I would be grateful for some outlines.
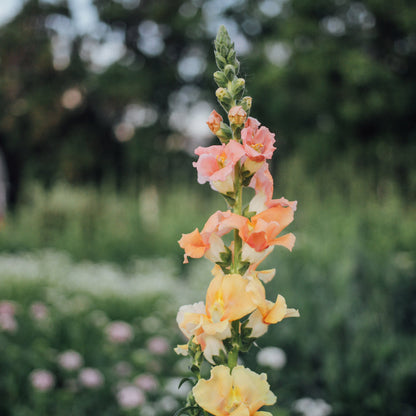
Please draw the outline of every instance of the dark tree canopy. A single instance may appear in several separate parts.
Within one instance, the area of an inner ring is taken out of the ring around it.
[[[387,176],[399,179],[405,193],[415,193],[416,128],[413,108],[416,97],[416,35],[414,31],[416,8],[415,2],[357,1],[268,0],[260,2],[250,0],[228,1],[172,0],[168,1],[98,0],[93,2],[97,18],[89,30],[77,30],[77,20],[66,1],[27,0],[14,19],[0,27],[0,99],[3,110],[0,115],[0,149],[4,154],[10,183],[9,198],[12,204],[17,201],[21,185],[35,178],[47,185],[62,179],[74,183],[111,181],[121,187],[129,183],[184,178],[191,172],[191,149],[204,138],[209,141],[208,131],[196,132],[188,127],[199,116],[203,120],[208,117],[211,107],[220,108],[215,101],[212,73],[215,69],[212,48],[214,35],[219,25],[224,22],[236,42],[249,93],[254,99],[255,117],[278,133],[280,151],[300,156],[310,171],[324,170],[343,158],[350,158],[358,169],[371,169],[378,179]]]

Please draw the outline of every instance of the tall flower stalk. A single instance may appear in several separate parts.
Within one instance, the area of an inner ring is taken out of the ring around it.
[[[225,198],[228,209],[211,214],[201,232],[197,228],[189,234],[183,234],[178,244],[185,250],[184,263],[188,263],[188,257],[197,258],[206,257],[215,264],[212,270],[213,277],[207,289],[205,301],[179,307],[177,318],[179,327],[188,340],[187,344],[179,345],[174,349],[178,354],[190,356],[192,376],[184,379],[193,385],[186,404],[177,414],[227,416],[268,416],[270,412],[258,411],[265,405],[273,405],[277,398],[271,391],[265,374],[258,374],[238,364],[239,354],[248,351],[256,339],[267,332],[269,325],[278,323],[285,318],[299,316],[298,311],[287,307],[284,297],[279,294],[274,302],[267,299],[264,285],[274,277],[275,270],[258,270],[259,265],[278,244],[292,251],[296,237],[291,233],[282,234],[283,230],[292,222],[296,208],[296,201],[289,201],[285,198],[273,199],[273,181],[268,165],[275,149],[275,135],[256,119],[249,116],[252,104],[252,97],[244,96],[245,80],[238,77],[240,65],[236,57],[234,46],[224,26],[220,26],[215,42],[215,58],[218,69],[214,74],[214,79],[218,86],[216,93],[217,100],[227,115],[228,123],[214,109],[206,123],[221,143],[208,147],[199,147],[195,150],[198,160],[193,164],[197,170],[199,183],[209,183],[212,189]],[[210,377],[206,380],[201,373],[201,365],[205,359],[211,366]],[[255,193],[247,205],[243,204],[243,195],[247,188],[253,188]],[[231,232],[234,237],[230,245],[224,244],[223,237]]]

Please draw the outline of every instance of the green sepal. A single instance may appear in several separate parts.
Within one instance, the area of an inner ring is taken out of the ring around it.
[[[188,381],[189,382],[194,386],[195,384],[195,380],[190,377],[186,377],[182,378],[178,386],[178,389],[180,389],[183,384]]]
[[[232,257],[232,253],[230,249],[229,248],[225,246],[225,250],[227,250],[220,253],[220,255],[221,261],[225,263],[228,262],[228,263],[230,262]]]
[[[230,126],[223,122],[220,122],[220,128],[218,132],[217,133],[218,138],[222,141],[221,142],[226,144],[231,140],[232,136],[232,130]]]
[[[224,70],[224,68],[227,64],[226,60],[219,52],[215,51],[214,54],[216,62],[217,67],[221,70]]]
[[[244,275],[245,271],[246,272],[250,265],[250,262],[242,262],[240,267],[238,271],[238,272],[240,275]]]
[[[242,99],[244,93],[245,87],[245,80],[242,78],[234,78],[231,83],[230,90],[231,95],[235,98],[234,99],[238,100]]]
[[[243,216],[249,219],[250,220],[255,214],[256,216],[256,212],[252,211],[248,211],[249,206],[248,208],[248,206],[244,208],[243,212]]]
[[[223,350],[220,350],[219,355],[213,356],[212,358],[215,364],[217,365],[226,364],[228,359],[226,354],[225,354]]]
[[[254,173],[247,170],[244,170],[241,175],[242,175],[242,185],[247,187],[248,186],[249,186],[251,180],[254,175]]]
[[[233,65],[227,64],[224,69],[224,74],[228,81],[233,81],[235,77],[235,69]]]
[[[226,194],[221,194],[225,199],[227,203],[230,207],[233,207],[234,206],[236,201],[234,197],[230,195]]]

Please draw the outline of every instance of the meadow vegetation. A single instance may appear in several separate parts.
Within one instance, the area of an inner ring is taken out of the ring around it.
[[[175,395],[164,388],[172,378],[181,377],[171,347],[180,341],[175,321],[176,305],[198,301],[209,280],[208,261],[201,261],[182,266],[182,254],[176,243],[182,232],[189,232],[194,225],[201,227],[208,214],[226,206],[219,196],[212,198],[203,189],[183,185],[171,186],[169,190],[150,186],[137,193],[117,193],[109,189],[76,188],[61,184],[46,191],[35,184],[26,189],[24,202],[13,216],[8,217],[0,236],[0,299],[15,302],[17,330],[0,329],[2,375],[0,385],[2,415],[37,415],[56,412],[57,402],[66,408],[60,414],[86,414],[93,408],[103,414],[117,414],[130,411],[120,404],[120,390],[133,384],[138,375],[152,373],[159,387],[157,392],[145,392],[140,414],[169,415],[178,402]],[[284,365],[267,371],[271,385],[278,397],[277,415],[302,414],[301,399],[323,400],[330,408],[320,414],[347,415],[415,415],[416,407],[412,387],[416,381],[414,360],[416,324],[415,259],[416,235],[415,227],[416,211],[392,182],[386,181],[373,186],[372,176],[356,175],[348,162],[340,164],[326,175],[308,175],[298,160],[294,159],[279,166],[275,196],[298,197],[298,208],[291,229],[298,238],[292,254],[276,249],[263,265],[277,268],[276,278],[267,286],[271,297],[284,291],[287,302],[300,310],[302,318],[275,326],[244,359],[250,366],[263,346],[276,346],[284,352]],[[82,354],[84,366],[98,369],[103,376],[103,384],[91,391],[80,382],[79,370],[69,372],[60,368],[57,356],[68,349]],[[112,321],[124,321],[131,327],[133,335],[125,344],[115,346],[109,341],[105,327]],[[54,386],[46,396],[31,385],[30,374],[39,366],[54,374]],[[159,355],[149,352],[147,342],[154,336],[164,337],[170,349]],[[46,321],[34,320],[32,308],[35,302],[43,303],[49,312]],[[117,376],[113,369],[119,361],[127,363],[126,376]]]

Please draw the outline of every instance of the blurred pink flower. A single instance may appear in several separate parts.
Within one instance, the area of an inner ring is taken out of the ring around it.
[[[2,300],[4,301],[0,301],[0,315],[5,315],[14,316],[14,315],[16,311],[16,306],[15,302],[7,300]]]
[[[47,318],[49,314],[49,311],[47,307],[44,303],[40,302],[35,302],[31,304],[30,309],[31,314],[33,319],[38,320],[43,320]]]
[[[54,387],[55,383],[55,377],[50,371],[42,369],[35,369],[37,370],[33,370],[30,374],[30,380],[32,385],[36,390],[41,391],[48,391],[52,389]]]
[[[158,387],[158,382],[156,378],[151,374],[141,374],[134,379],[134,383],[140,388],[145,391],[152,391],[157,389]]]
[[[83,364],[83,359],[81,355],[77,352],[73,350],[68,350],[58,355],[58,362],[61,367],[69,371],[76,370],[80,368]]]
[[[133,385],[128,385],[121,388],[117,394],[117,400],[120,406],[124,409],[132,409],[137,407],[145,403],[145,396],[143,392],[137,387]]]
[[[18,324],[16,320],[13,315],[5,314],[1,314],[0,312],[0,330],[5,330],[3,331],[14,333],[18,328]]]
[[[166,339],[166,338],[158,336],[149,339],[147,343],[147,346],[150,352],[157,355],[162,355],[166,353],[166,352],[170,350],[170,345]]]
[[[104,378],[102,374],[98,369],[86,367],[81,370],[79,374],[79,380],[81,384],[85,387],[90,388],[97,388],[103,385],[104,381]]]
[[[131,325],[123,321],[114,321],[107,325],[106,330],[107,336],[110,341],[114,343],[119,344],[125,343],[129,341],[133,338],[133,331]]]

